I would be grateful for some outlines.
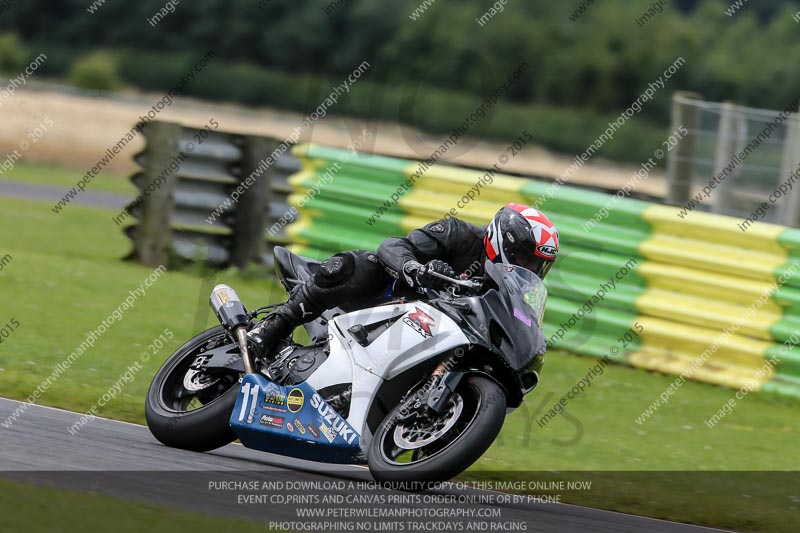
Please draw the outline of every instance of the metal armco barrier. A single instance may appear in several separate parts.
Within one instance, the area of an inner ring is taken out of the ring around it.
[[[559,228],[561,253],[546,281],[550,294],[543,327],[552,347],[594,357],[608,357],[616,362],[725,386],[800,396],[800,230],[758,222],[743,232],[736,226],[740,219],[698,212],[681,220],[678,209],[623,197],[611,205],[611,195],[563,186],[547,201],[549,183],[498,174],[465,204],[463,197],[479,183],[487,182],[484,172],[436,164],[408,187],[419,162],[369,155],[350,157],[349,152],[312,145],[295,146],[294,154],[303,161],[303,170],[288,180],[295,190],[289,202],[299,209],[300,219],[286,228],[295,252],[317,258],[348,248],[375,249],[386,236],[404,234],[457,209],[457,216],[477,224],[486,224],[501,205],[511,201],[540,206]],[[608,204],[605,218],[587,229],[586,223]],[[319,187],[324,175],[330,172],[335,176]],[[393,193],[400,201],[387,204]],[[404,185],[409,188],[402,195],[396,193]],[[309,190],[318,189],[309,200]]]
[[[146,125],[143,134],[147,141],[146,148],[133,158],[142,169],[130,178],[140,193],[131,204],[130,212],[138,221],[124,230],[133,242],[133,252],[128,257],[150,266],[169,263],[176,258],[182,261],[205,262],[211,265],[244,267],[252,263],[272,264],[272,245],[287,243],[282,232],[269,238],[265,230],[288,211],[287,196],[291,192],[286,178],[300,169],[300,162],[288,151],[279,156],[271,166],[264,163],[280,144],[280,140],[256,136],[188,128],[175,123],[153,122]],[[251,175],[251,186],[242,185]],[[241,194],[234,193],[241,184]]]

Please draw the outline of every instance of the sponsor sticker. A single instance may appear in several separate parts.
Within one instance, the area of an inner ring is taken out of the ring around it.
[[[262,414],[259,421],[260,424],[266,426],[277,428],[282,428],[284,424],[284,419],[283,417],[267,414]]]
[[[295,413],[299,412],[302,408],[304,404],[304,395],[301,389],[297,388],[293,388],[289,393],[287,399],[287,406],[290,412]]]
[[[294,425],[290,422],[286,422],[286,429],[291,433],[295,432],[294,431]]]
[[[296,419],[294,422],[294,424],[297,429],[302,435],[306,435],[306,429],[304,425],[298,420]]]
[[[273,383],[270,383],[266,390],[264,398],[264,407],[270,409],[270,406],[277,406],[284,407],[286,404],[286,396],[278,386]],[[279,410],[285,412],[284,408]]]
[[[324,423],[320,423],[320,431],[331,444],[337,436],[334,430],[329,427]]]
[[[309,423],[308,428],[309,432],[316,438],[320,438],[320,434],[318,429],[317,429],[315,425]]]
[[[516,318],[525,324],[529,327],[532,325],[532,321],[530,317],[515,307],[514,310],[514,317]]]

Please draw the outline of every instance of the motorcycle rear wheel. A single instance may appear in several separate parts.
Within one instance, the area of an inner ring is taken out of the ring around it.
[[[227,445],[237,438],[228,424],[239,390],[239,375],[235,373],[212,376],[191,369],[192,364],[207,350],[230,342],[220,325],[199,334],[185,343],[164,363],[155,376],[148,391],[145,404],[145,414],[148,427],[155,438],[167,446],[194,451],[208,451]]]
[[[496,382],[484,376],[471,376],[460,382],[443,416],[427,425],[422,425],[418,422],[397,423],[400,404],[386,417],[373,437],[368,456],[368,465],[371,473],[377,481],[406,483],[447,481],[465,470],[477,460],[492,444],[503,425],[507,403],[505,392]]]

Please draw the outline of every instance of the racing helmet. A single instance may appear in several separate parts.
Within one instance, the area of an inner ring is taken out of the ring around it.
[[[500,209],[486,229],[484,244],[487,257],[491,262],[520,266],[534,272],[541,280],[545,277],[556,258],[559,246],[559,238],[557,230],[548,217],[538,210],[526,205],[514,203],[509,203]]]

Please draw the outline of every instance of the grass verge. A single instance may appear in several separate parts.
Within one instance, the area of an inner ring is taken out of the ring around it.
[[[67,190],[73,187],[84,175],[88,169],[80,168],[72,168],[48,165],[26,163],[20,161],[15,164],[13,170],[0,174],[0,180],[9,181],[15,181],[30,184],[45,185],[63,188]],[[129,181],[127,176],[106,171],[101,171],[92,181],[86,190],[116,193],[130,195],[132,199],[138,192],[133,184]]]

